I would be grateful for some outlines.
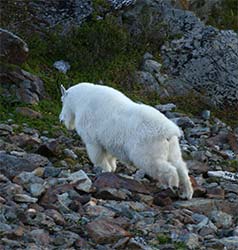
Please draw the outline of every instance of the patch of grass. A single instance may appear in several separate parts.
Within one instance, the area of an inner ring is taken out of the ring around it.
[[[174,243],[174,245],[176,249],[177,250],[186,250],[187,248],[186,244],[182,242],[177,242],[179,243]]]
[[[236,172],[238,171],[238,160],[234,159],[235,160],[226,160],[221,163],[221,165],[225,166],[224,167],[223,169],[227,171]]]
[[[232,29],[236,31],[238,31],[238,5],[237,0],[223,0],[220,6],[218,7],[214,7],[210,16],[208,20],[208,24],[209,24],[216,27],[220,29]]]
[[[27,62],[23,65],[23,69],[33,74],[38,76],[43,80],[46,92],[48,98],[39,102],[39,104],[30,106],[33,110],[40,111],[43,115],[43,119],[29,119],[15,112],[16,106],[27,106],[14,100],[9,100],[2,98],[0,102],[0,111],[4,114],[0,119],[3,121],[14,116],[14,121],[19,124],[23,122],[32,127],[42,130],[53,130],[59,128],[58,117],[61,109],[60,96],[60,84],[62,84],[67,88],[79,82],[87,81],[96,83],[101,82],[105,84],[121,90],[132,98],[137,100],[141,100],[140,94],[142,93],[142,89],[134,81],[132,75],[140,63],[141,57],[145,51],[141,46],[132,46],[130,34],[117,24],[117,20],[112,17],[108,17],[104,20],[92,20],[79,27],[74,29],[68,34],[64,36],[60,34],[60,29],[42,34],[34,34],[30,37],[24,37],[30,48],[30,53]],[[69,62],[72,68],[65,74],[59,72],[53,68],[53,63],[57,60],[61,59]]]
[[[168,235],[161,233],[160,232],[157,236],[157,240],[158,240],[160,244],[166,244],[171,243],[171,239]]]

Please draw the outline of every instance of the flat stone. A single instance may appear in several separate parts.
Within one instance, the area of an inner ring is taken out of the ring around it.
[[[178,208],[184,208],[188,209],[197,213],[203,213],[208,214],[213,210],[216,208],[215,203],[216,202],[212,199],[192,198],[194,199],[187,201],[178,201],[174,202],[174,206]]]
[[[50,242],[50,238],[49,234],[46,230],[42,229],[36,229],[31,231],[30,231],[29,235],[30,235],[33,241],[37,244],[41,246],[43,246],[47,247],[48,246]]]
[[[211,215],[210,216],[211,219],[215,224],[218,228],[230,228],[232,226],[233,220],[232,216],[228,214],[221,211],[212,211]]]
[[[46,191],[41,198],[39,204],[47,208],[52,209],[58,209],[57,200],[58,202],[58,195],[63,194],[63,193],[72,191],[77,184],[77,182],[73,184],[62,184],[53,186],[47,189]],[[81,202],[80,203],[84,204],[86,203],[90,200],[90,196],[88,195],[78,195],[77,200]]]
[[[209,168],[208,169],[208,164],[204,163],[200,161],[194,160],[188,160],[190,161],[186,161],[188,169],[189,169],[189,171],[196,175],[204,174],[207,173]]]
[[[215,188],[211,188],[207,189],[207,194],[205,195],[209,198],[224,199],[225,197],[225,193],[224,189],[223,189],[220,187],[213,187]]]
[[[64,154],[69,157],[75,160],[79,157],[72,151],[74,150],[68,149],[64,149]]]
[[[117,214],[113,211],[112,210],[100,205],[96,205],[92,206],[88,205],[85,208],[85,210],[86,214],[90,216],[91,217],[112,217],[112,218]]]
[[[90,237],[91,238],[98,244],[105,244],[114,243],[120,239],[125,237],[129,237],[130,233],[125,230],[121,227],[120,227],[116,224],[114,224],[112,220],[107,220],[104,218],[100,218],[102,219],[98,219],[91,222],[86,225],[86,229]]]
[[[26,154],[21,157],[14,156],[4,153],[0,153],[0,173],[3,174],[9,178],[11,178],[19,174],[23,171],[27,171],[30,172],[39,167],[44,166],[50,163],[48,159],[42,156],[34,154]]]
[[[148,60],[145,60],[142,66],[142,70],[150,73],[153,74],[159,73],[162,66],[161,64],[156,61],[151,59],[146,59]]]
[[[15,194],[14,196],[14,200],[18,202],[29,203],[35,203],[39,200],[36,198],[30,197],[29,195],[23,194]]]
[[[32,183],[34,184],[30,184],[29,189],[30,193],[35,197],[39,197],[45,190],[46,189],[45,186],[39,183]]]
[[[176,105],[173,103],[166,103],[168,104],[164,104],[156,105],[155,108],[159,110],[159,111],[165,113],[163,112],[171,111],[176,108]]]
[[[74,246],[73,245],[80,237],[79,235],[73,232],[69,231],[61,231],[56,233],[54,239],[53,238],[52,243],[59,249],[71,249],[70,247]]]
[[[63,225],[67,224],[66,223],[63,216],[56,210],[52,209],[47,209],[45,212],[46,215],[54,219],[55,223],[63,226]]]
[[[180,127],[184,129],[187,128],[192,128],[196,125],[195,124],[189,117],[180,117],[176,118],[172,118],[171,120]]]
[[[72,173],[67,179],[71,181],[72,185],[73,184],[77,183],[76,188],[76,189],[81,190],[85,192],[90,192],[92,186],[92,182],[85,172],[83,170],[79,170],[79,171]]]
[[[13,128],[9,125],[5,124],[0,124],[0,134],[2,131],[6,131],[8,133],[6,134],[11,134],[13,132]]]
[[[143,85],[145,89],[149,92],[158,92],[160,91],[160,87],[158,83],[154,77],[150,72],[142,71],[136,71],[135,74],[135,79],[139,84]]]
[[[116,200],[121,201],[119,200],[124,200],[128,199],[128,190],[121,190],[113,188],[108,188],[102,188],[98,191],[96,192],[95,197],[99,199],[112,200]]]
[[[237,250],[238,248],[238,238],[237,236],[233,236],[231,237],[223,238],[219,240],[219,241],[222,245],[226,247],[226,249],[233,250]]]
[[[123,177],[120,176],[116,174],[107,172],[102,174],[97,177],[93,184],[94,187],[98,190],[106,188],[114,188],[119,190],[122,189],[128,190],[132,192],[140,193],[145,194],[150,194],[150,188],[139,182],[135,180],[130,179]]]

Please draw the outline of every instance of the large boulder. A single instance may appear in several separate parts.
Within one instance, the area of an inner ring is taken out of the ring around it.
[[[11,32],[7,30],[3,29],[0,28],[0,45],[1,43],[0,50],[0,57],[1,61],[5,63],[16,64],[22,64],[26,60],[29,50],[28,45],[19,37]]]
[[[76,0],[60,1],[56,0],[48,1],[49,0],[35,1],[24,0],[20,1],[15,1],[13,4],[11,1],[7,1],[1,7],[1,12],[2,22],[4,26],[13,31],[23,30],[24,33],[29,32],[29,34],[43,32],[45,28],[49,29],[53,29],[57,26],[63,27],[63,32],[69,31],[72,25],[78,25],[80,24],[91,15],[93,9],[91,0],[83,1],[85,0]]]
[[[45,95],[44,85],[42,80],[38,77],[28,72],[17,67],[12,67],[4,66],[0,68],[0,79],[2,91],[2,95],[6,97],[12,96],[13,97],[22,102],[30,104],[35,104],[39,102]]]
[[[196,17],[192,12],[176,8],[169,4],[170,1],[160,0],[156,1],[152,0],[138,0],[122,13],[122,21],[126,28],[135,36],[139,36],[145,34],[150,36],[151,41],[158,44],[158,49],[160,48],[162,57],[163,71],[168,75],[168,79],[163,84],[169,94],[174,95],[188,93],[191,89],[205,97],[206,101],[215,106],[227,104],[233,105],[238,102],[238,69],[237,65],[238,57],[238,35],[234,32],[230,30],[219,30],[211,26],[207,26]],[[179,87],[182,91],[176,91],[175,82]]]

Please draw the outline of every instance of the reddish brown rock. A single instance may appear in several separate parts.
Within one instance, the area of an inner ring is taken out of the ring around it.
[[[29,147],[29,146],[33,148],[38,147],[38,146],[40,143],[41,142],[39,138],[31,137],[33,136],[24,133],[20,133],[20,134],[9,137],[11,142],[16,145],[20,147],[24,147],[23,148],[27,146]]]
[[[187,164],[187,166],[190,172],[191,171],[193,174],[198,175],[203,174],[208,172],[208,165],[205,163],[198,161],[194,160],[190,160],[186,162]]]
[[[172,204],[172,200],[174,200],[178,199],[178,197],[177,193],[174,192],[169,188],[162,190],[154,195],[154,199],[153,203],[156,205],[161,206],[168,206]]]
[[[35,119],[40,119],[42,118],[42,114],[27,107],[17,107],[16,110],[16,112],[24,116]]]
[[[57,205],[56,203],[58,200],[57,194],[58,195],[74,189],[75,186],[78,185],[78,182],[76,182],[72,184],[63,184],[54,186],[49,188],[40,200],[40,205],[50,209],[57,209]],[[81,195],[83,196],[78,195],[80,196],[76,199],[81,203],[84,204],[90,200],[90,196],[88,195]]]
[[[104,218],[103,218],[92,221],[85,226],[89,235],[96,243],[101,244],[114,243],[120,239],[126,237],[130,237],[131,234],[127,231],[125,230],[121,227],[116,224],[115,224],[113,220],[108,220]]]
[[[238,135],[231,132],[228,134],[228,142],[232,149],[237,155],[238,153]]]
[[[108,173],[104,173],[97,177],[97,178],[94,182],[94,187],[98,190],[106,188],[125,189],[129,190],[130,191],[139,193],[148,194],[150,193],[150,189],[143,184],[135,180],[125,178],[120,176],[116,174],[107,172]]]
[[[26,59],[28,55],[29,50],[28,46],[21,38],[9,31],[4,29],[0,29],[0,45],[1,43],[0,50],[0,57],[5,63],[18,64],[22,64]]]
[[[51,209],[47,209],[45,212],[46,215],[54,219],[55,223],[59,224],[60,225],[65,225],[66,222],[65,221],[63,217],[57,210]]]
[[[207,189],[207,194],[205,195],[209,198],[222,199],[226,198],[225,197],[225,193],[224,189],[223,189],[220,187],[217,187],[213,188]]]

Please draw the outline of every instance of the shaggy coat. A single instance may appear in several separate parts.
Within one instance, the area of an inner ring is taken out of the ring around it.
[[[188,174],[187,168],[182,158],[178,139],[181,134],[179,127],[157,110],[147,105],[135,103],[122,93],[110,87],[87,83],[80,83],[66,90],[61,86],[62,95],[61,99],[63,104],[62,111],[60,115],[60,121],[64,123],[68,130],[75,129],[86,145],[87,152],[90,159],[94,165],[102,167],[104,171],[116,171],[116,159],[125,162],[132,163],[139,168],[144,170],[148,175],[155,179],[159,180],[161,184],[172,188],[181,185],[182,189],[181,197],[191,199],[193,194],[193,189]]]

